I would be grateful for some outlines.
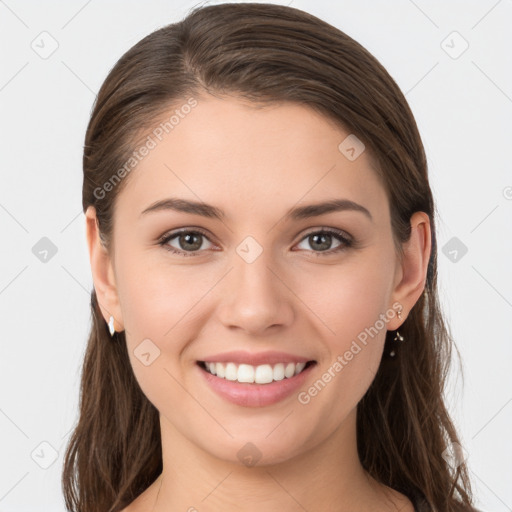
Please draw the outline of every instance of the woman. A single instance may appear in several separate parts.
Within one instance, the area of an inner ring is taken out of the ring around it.
[[[91,297],[93,323],[82,372],[80,416],[66,453],[62,484],[68,509],[81,512],[198,511],[440,511],[473,510],[468,471],[442,395],[453,343],[438,303],[434,203],[428,180],[426,157],[414,118],[400,89],[379,62],[358,43],[334,27],[296,8],[266,4],[225,4],[194,9],[183,21],[157,30],[132,47],[112,69],[99,92],[87,131],[84,149],[83,205],[94,288]]]

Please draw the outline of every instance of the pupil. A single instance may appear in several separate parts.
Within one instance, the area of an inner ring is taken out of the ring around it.
[[[312,236],[315,241],[315,244],[318,240],[319,239],[325,239],[330,240],[330,235],[326,234],[322,234],[322,235],[317,234]],[[323,249],[328,249],[330,244],[329,242],[324,242],[323,245],[324,245]]]
[[[191,243],[191,239],[195,238],[199,239],[199,237],[193,234],[188,233],[190,234],[181,235],[182,242],[184,239],[186,245],[187,244],[192,244],[193,246],[192,248],[196,249],[200,248],[201,244],[200,241],[198,244],[196,241],[195,245],[192,241]]]

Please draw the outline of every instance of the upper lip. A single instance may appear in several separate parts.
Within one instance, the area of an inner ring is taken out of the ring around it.
[[[264,364],[290,363],[291,362],[296,363],[312,361],[313,359],[283,352],[269,351],[254,353],[243,351],[231,351],[204,357],[201,361],[208,362],[231,362],[239,364],[246,364],[256,366]]]

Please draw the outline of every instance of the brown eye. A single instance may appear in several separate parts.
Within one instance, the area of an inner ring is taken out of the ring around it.
[[[352,245],[352,241],[341,231],[329,229],[323,229],[323,230],[312,232],[307,235],[302,239],[301,243],[307,242],[310,249],[305,247],[306,250],[312,250],[320,255],[323,253],[330,254],[342,251]],[[338,244],[333,247],[332,249],[333,239],[338,241]]]
[[[161,239],[160,243],[165,249],[177,254],[180,254],[186,256],[194,256],[201,251],[201,248],[205,249],[203,246],[203,242],[208,239],[204,233],[197,231],[187,230],[183,230],[179,232],[167,235]],[[176,245],[169,245],[172,240]]]
[[[182,248],[186,250],[190,250],[194,251],[200,249],[202,244],[202,238],[201,240],[202,235],[194,233],[186,233],[178,235],[177,239],[179,244]]]

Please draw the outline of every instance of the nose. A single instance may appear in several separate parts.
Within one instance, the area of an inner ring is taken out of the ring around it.
[[[218,310],[218,315],[223,325],[230,329],[238,328],[252,335],[264,335],[268,329],[291,325],[294,315],[292,300],[293,296],[289,286],[268,254],[271,251],[265,251],[254,261],[249,263],[234,253],[233,263],[234,267],[226,277],[225,287],[221,292],[224,296]]]

